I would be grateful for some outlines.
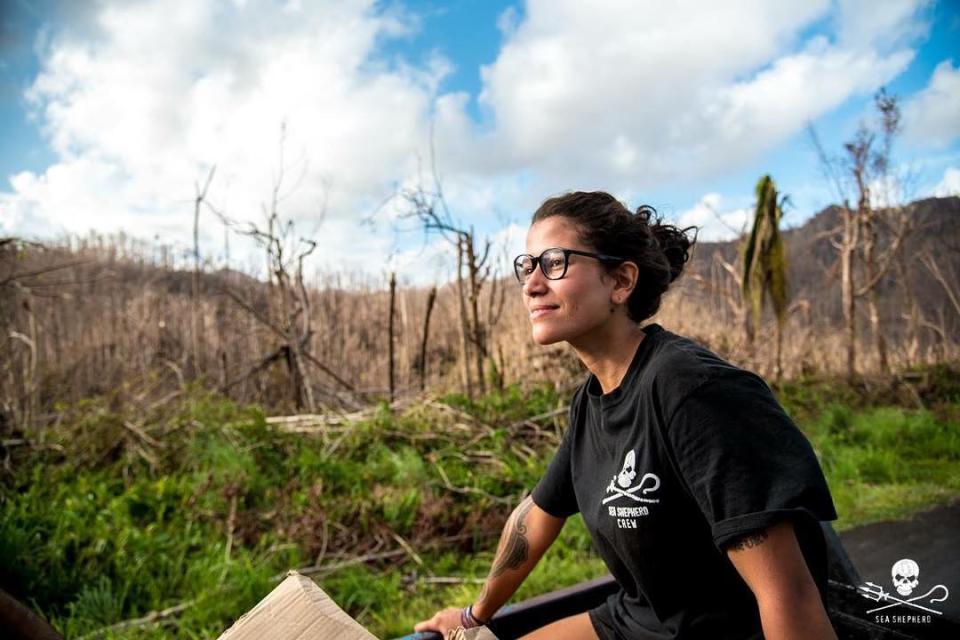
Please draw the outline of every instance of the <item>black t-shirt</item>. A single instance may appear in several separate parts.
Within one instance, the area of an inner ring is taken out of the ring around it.
[[[555,456],[532,495],[536,504],[550,514],[564,518],[580,511],[596,548],[622,589],[590,615],[601,639],[741,639],[762,637],[758,609],[753,594],[728,559],[722,547],[738,537],[787,518],[793,521],[802,552],[822,595],[826,587],[826,552],[820,522],[837,518],[827,484],[809,442],[788,417],[760,377],[729,364],[698,344],[651,324],[618,388],[605,395],[593,374],[577,391],[570,406],[570,425]]]

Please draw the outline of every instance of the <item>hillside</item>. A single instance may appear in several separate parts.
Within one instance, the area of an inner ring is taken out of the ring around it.
[[[197,299],[193,295],[192,273],[144,250],[144,245],[120,238],[84,238],[46,246],[9,240],[0,245],[0,329],[14,338],[0,345],[0,425],[57,419],[54,406],[101,394],[163,395],[195,379],[240,401],[257,402],[278,411],[302,411],[303,399],[290,380],[301,374],[313,393],[317,408],[345,405],[355,407],[388,394],[390,296],[384,284],[350,273],[323,274],[305,283],[310,325],[304,344],[311,357],[299,373],[276,326],[291,316],[277,287],[234,271],[208,269],[200,274]],[[953,296],[957,294],[960,265],[960,197],[920,200],[909,207],[915,224],[902,259],[880,284],[880,305],[895,370],[956,359],[960,342],[960,312],[920,257],[933,255]],[[787,378],[810,372],[832,373],[843,369],[839,283],[834,268],[836,253],[826,232],[840,222],[837,208],[827,208],[800,227],[785,232],[793,308],[785,333],[784,374]],[[753,346],[744,341],[739,288],[717,259],[736,260],[737,242],[705,243],[696,246],[692,262],[654,320],[701,341],[738,364],[768,375],[772,374],[772,322],[764,323]],[[475,347],[461,336],[456,282],[440,286],[430,320],[423,366],[420,360],[429,295],[427,289],[399,287],[395,300],[394,371],[397,394],[418,392],[422,383],[433,389],[463,388],[463,352]],[[533,343],[515,280],[509,276],[485,284],[478,303],[489,341],[483,374],[487,388],[512,382],[568,384],[583,374],[578,362],[563,345],[544,348]],[[869,372],[873,366],[864,304],[860,304],[860,371]],[[479,387],[475,359],[470,357],[472,382]]]
[[[950,276],[956,293],[960,271],[960,197],[922,199],[909,205],[913,226],[904,246],[902,266],[908,274],[907,281],[922,314],[931,323],[943,323],[948,335],[955,340],[960,330],[960,318],[952,308],[943,288],[920,261],[920,257],[928,252],[938,261],[944,274]],[[789,283],[792,301],[803,300],[809,302],[809,313],[818,323],[835,326],[841,324],[842,317],[837,256],[837,250],[832,246],[830,231],[843,225],[840,207],[832,206],[821,211],[801,225],[784,231],[789,266]],[[895,266],[879,286],[882,313],[894,332],[906,329],[901,317],[909,307],[900,265]],[[691,264],[691,271],[708,279],[715,253],[732,264],[736,257],[740,241],[699,243]],[[886,247],[890,236],[889,231],[881,229],[880,246]]]

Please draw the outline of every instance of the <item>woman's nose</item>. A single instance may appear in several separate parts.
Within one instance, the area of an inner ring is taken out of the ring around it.
[[[537,265],[529,275],[527,276],[523,285],[523,293],[528,296],[532,296],[543,293],[547,288],[547,279],[543,273],[542,269]]]

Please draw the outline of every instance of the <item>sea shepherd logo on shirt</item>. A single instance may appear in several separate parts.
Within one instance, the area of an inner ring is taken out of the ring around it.
[[[655,473],[645,473],[636,485],[632,485],[637,476],[635,450],[630,450],[626,455],[622,469],[618,474],[614,475],[606,490],[609,495],[602,500],[602,504],[606,505],[623,499],[628,499],[635,503],[658,503],[660,499],[641,497],[657,490],[660,485],[660,478]],[[649,515],[649,508],[643,504],[638,505],[634,504],[616,506],[611,504],[607,507],[609,516],[617,519],[617,527],[623,529],[637,529],[637,518]]]

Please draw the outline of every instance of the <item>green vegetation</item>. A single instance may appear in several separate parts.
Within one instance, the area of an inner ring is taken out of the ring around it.
[[[34,605],[70,638],[183,604],[182,609],[143,627],[125,627],[98,637],[212,639],[266,594],[287,569],[317,566],[312,577],[344,608],[381,638],[398,637],[439,606],[466,602],[478,593],[504,518],[543,471],[565,423],[565,413],[531,422],[524,418],[561,409],[568,399],[548,387],[525,392],[512,387],[474,402],[454,394],[391,413],[387,406],[305,433],[286,432],[269,423],[257,408],[239,406],[194,388],[177,401],[137,412],[105,397],[63,411],[62,421],[45,429],[31,447],[14,447],[0,487],[0,585]],[[829,381],[794,383],[778,389],[779,397],[811,439],[825,468],[841,518],[838,528],[909,513],[960,494],[960,388],[955,370],[923,371],[923,382],[901,393],[844,387]],[[581,521],[575,517],[516,597],[524,598],[605,573]],[[462,584],[434,585],[434,577],[462,577]]]

